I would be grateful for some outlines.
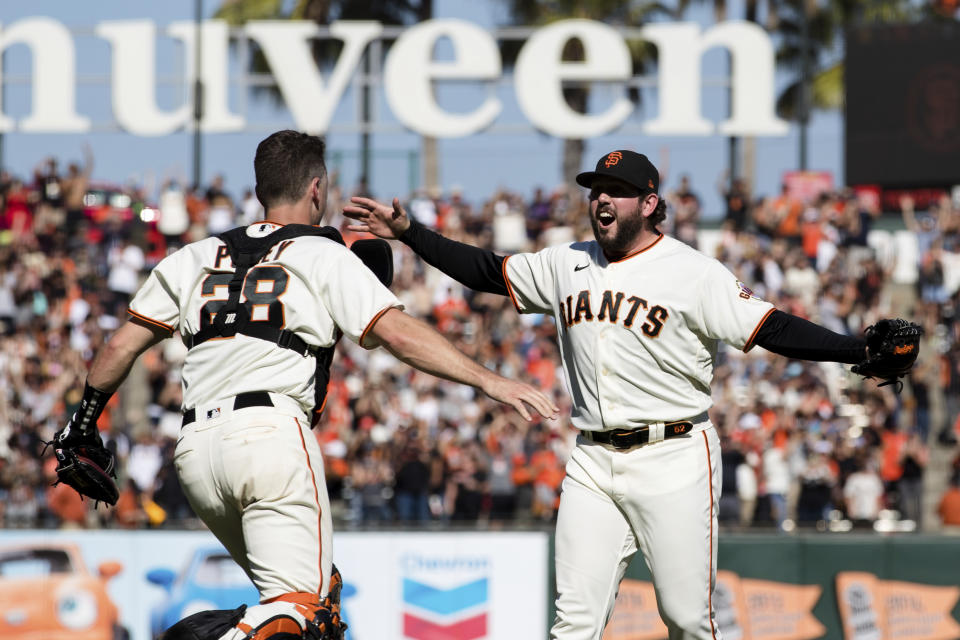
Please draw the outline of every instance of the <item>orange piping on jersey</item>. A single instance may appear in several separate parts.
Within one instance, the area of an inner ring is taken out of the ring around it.
[[[502,273],[509,297],[510,297],[513,304],[518,312],[522,312],[518,304],[507,274],[506,269],[507,262],[510,256],[506,256],[501,265],[501,269]]]
[[[743,349],[744,354],[754,347],[753,342],[757,334],[769,316],[777,309],[771,308],[762,318],[755,328]]]
[[[383,314],[392,309],[397,307],[388,306],[377,313],[370,321],[362,333],[358,342],[360,346],[362,346],[366,336]]]
[[[247,226],[252,226],[260,224],[271,224],[283,227],[287,224],[267,219],[264,220],[252,223]]]
[[[710,620],[712,638],[716,640],[716,631],[712,615],[713,610],[712,605],[712,582],[713,562],[712,558],[713,552],[713,527],[714,513],[713,511],[714,501],[712,481],[712,464],[710,458],[709,440],[708,442],[706,431],[702,431],[705,445],[708,469],[708,482],[710,489],[709,493],[710,505],[710,538],[708,564],[708,578],[707,582],[708,596],[708,616]]]
[[[127,311],[133,318],[140,321],[163,329],[167,331],[172,335],[174,331],[173,327],[162,322],[148,317],[138,313],[128,308]]]
[[[641,254],[651,249],[663,239],[665,236],[661,233],[657,239],[654,242],[647,246],[618,260],[610,261],[609,260],[609,264],[612,264],[625,261],[631,258]]]
[[[318,511],[317,527],[318,535],[318,554],[317,559],[320,578],[320,585],[319,583],[316,590],[318,594],[322,586],[323,579],[322,554],[322,508],[319,499],[319,493],[316,478],[312,466],[309,453],[306,446],[303,434],[303,430],[298,419],[295,418],[304,452],[306,457],[311,479],[313,485],[316,503]]]

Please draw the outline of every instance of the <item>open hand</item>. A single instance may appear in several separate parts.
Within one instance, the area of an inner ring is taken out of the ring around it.
[[[385,239],[397,239],[410,227],[410,221],[398,198],[393,199],[391,207],[369,198],[355,196],[350,198],[350,204],[346,205],[343,210],[344,216],[356,221],[346,227],[349,231],[368,232]]]
[[[529,405],[545,418],[556,419],[559,415],[559,409],[551,399],[539,390],[528,384],[515,381],[493,374],[483,388],[484,393],[493,399],[511,406],[515,408],[525,420],[529,421],[533,418],[525,405]]]

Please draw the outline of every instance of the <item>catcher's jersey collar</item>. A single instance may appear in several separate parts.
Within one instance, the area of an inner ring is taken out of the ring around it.
[[[249,225],[246,232],[247,236],[255,238],[260,237],[264,237],[285,226],[279,223],[268,221],[263,221]]]

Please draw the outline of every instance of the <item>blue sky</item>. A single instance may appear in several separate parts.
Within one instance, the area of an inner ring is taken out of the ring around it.
[[[84,134],[29,134],[13,132],[3,135],[3,167],[24,178],[46,157],[54,155],[63,163],[80,160],[84,143],[92,147],[95,158],[94,180],[116,183],[134,182],[155,188],[165,177],[191,177],[192,135],[185,132],[157,138],[138,137],[102,127],[111,121],[109,85],[83,82],[77,86],[77,109],[94,122],[95,130]],[[530,195],[536,187],[551,189],[560,184],[561,141],[539,133],[530,127],[439,141],[441,182],[445,190],[458,186],[468,199],[478,204],[501,186]],[[93,36],[92,29],[100,21],[149,18],[157,24],[159,33],[171,21],[193,19],[193,0],[173,0],[161,3],[144,0],[102,0],[80,3],[70,0],[47,0],[42,3],[0,3],[0,28],[27,16],[43,15],[57,19],[74,32],[78,78],[108,77],[111,53],[106,42]],[[599,156],[615,148],[632,148],[646,153],[666,174],[663,188],[670,189],[687,173],[705,204],[705,214],[712,218],[723,212],[715,184],[727,165],[727,139],[721,136],[697,137],[663,137],[627,133],[649,116],[652,107],[641,105],[631,116],[624,130],[587,141],[584,168],[591,168]],[[255,132],[204,135],[203,177],[206,183],[216,174],[224,174],[227,191],[236,197],[253,184],[252,158],[256,145],[271,129],[293,126],[292,117],[266,100],[253,100],[246,116],[259,127]],[[409,193],[411,155],[420,152],[420,138],[412,133],[375,133],[371,188],[379,198]],[[775,194],[784,171],[796,168],[798,153],[798,129],[793,125],[788,136],[756,139],[756,193]],[[842,183],[842,118],[838,112],[815,113],[808,132],[810,169],[830,171]],[[506,23],[504,3],[499,0],[436,0],[436,17],[458,17],[487,28]],[[343,184],[350,187],[358,177],[360,138],[356,133],[333,133],[328,136],[331,168],[340,168]],[[6,86],[5,113],[18,120],[29,111],[28,87],[22,82]],[[30,75],[30,59],[24,46],[13,46],[5,55],[5,75],[12,80]],[[526,121],[517,107],[509,81],[497,91],[505,107],[497,123],[522,126]],[[705,116],[716,121],[725,115],[726,93],[720,88],[704,88]],[[158,76],[175,74],[175,47],[162,41],[158,46]],[[451,87],[440,91],[441,102],[455,110],[458,103],[476,96],[478,89]],[[724,65],[721,53],[707,53],[704,62],[704,77],[723,75]],[[338,108],[334,123],[347,124],[354,118],[355,104],[348,93]],[[158,88],[158,105],[171,109],[182,97],[171,87]],[[706,6],[695,9],[688,17],[709,26],[713,19]],[[396,122],[381,98],[376,110],[384,122]],[[204,0],[204,15],[212,14],[219,2]],[[729,15],[742,16],[742,9],[734,1]],[[789,81],[787,74],[778,74],[778,87]],[[601,89],[594,98],[601,106],[606,96]],[[656,101],[645,94],[649,106]]]

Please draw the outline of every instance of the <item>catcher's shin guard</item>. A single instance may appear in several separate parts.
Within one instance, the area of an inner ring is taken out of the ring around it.
[[[332,640],[342,640],[348,626],[342,621],[340,600],[343,583],[342,576],[334,564],[333,564],[328,594],[321,603],[314,615],[313,625],[321,634],[320,638]]]
[[[284,594],[265,603],[249,607],[243,606],[234,610],[215,610],[200,612],[182,620],[162,634],[158,640],[342,640],[347,626],[340,619],[340,595],[343,583],[339,572],[334,565],[327,597],[322,602],[316,593],[295,592]]]

